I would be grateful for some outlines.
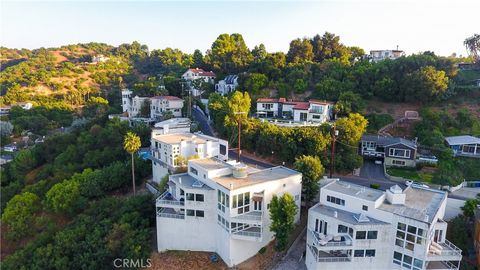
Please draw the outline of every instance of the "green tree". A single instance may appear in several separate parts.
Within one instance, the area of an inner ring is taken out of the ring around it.
[[[81,196],[80,191],[80,182],[72,180],[67,180],[60,183],[55,184],[46,194],[46,203],[47,207],[56,212],[61,213],[73,214],[86,203],[85,199]]]
[[[204,66],[204,61],[202,52],[200,50],[196,49],[193,54],[192,61],[193,59],[193,66],[196,68],[203,68]]]
[[[326,60],[335,58],[341,61],[341,62],[348,63],[348,61],[351,56],[350,50],[340,42],[340,37],[332,33],[325,32],[323,36],[317,35],[311,40],[314,57],[315,62],[322,62]]]
[[[270,205],[269,212],[271,221],[270,230],[275,233],[276,241],[276,249],[280,251],[284,250],[287,245],[289,236],[295,227],[294,220],[295,222],[295,216],[298,211],[298,207],[295,203],[294,199],[292,195],[288,193],[284,193],[282,196],[278,197],[275,195],[273,195]]]
[[[248,73],[248,74],[240,76],[240,80],[239,84],[241,89],[246,89],[250,94],[255,95],[259,94],[261,90],[268,86],[268,78],[266,75],[258,73]]]
[[[465,217],[472,218],[474,215],[477,208],[479,204],[479,200],[477,199],[468,199],[465,203],[461,208],[463,210],[463,214]]]
[[[469,53],[474,59],[475,62],[478,63],[480,62],[480,35],[478,34],[474,34],[474,35],[465,39],[464,44],[466,48]]]
[[[135,196],[135,183],[134,162],[134,153],[136,153],[141,146],[141,142],[140,137],[135,134],[131,132],[129,132],[125,135],[124,139],[123,146],[126,151],[131,155],[132,173],[132,180],[133,192]]]
[[[346,91],[348,92],[341,93],[338,101],[335,105],[335,109],[339,116],[345,116],[351,113],[356,113],[360,112],[364,109],[365,105],[364,101],[363,100],[360,95],[355,93],[351,91]]]
[[[307,206],[311,205],[313,201],[318,194],[319,188],[319,182],[324,173],[324,168],[321,163],[319,157],[307,156],[303,155],[295,159],[294,168],[298,171],[302,173],[302,192],[304,196]]]
[[[297,38],[299,39],[291,40],[289,50],[287,54],[287,62],[290,63],[294,64],[307,63],[312,62],[313,58],[313,47],[309,39],[303,38],[304,39]]]
[[[341,118],[336,121],[336,126],[339,131],[339,135],[338,140],[344,143],[348,144],[352,146],[356,146],[357,145],[366,129],[368,122],[363,116],[357,113],[351,113],[347,117]]]
[[[143,117],[149,118],[150,116],[150,101],[149,99],[145,99],[141,106],[140,111],[140,116]]]
[[[10,167],[10,171],[13,177],[14,178],[18,180],[23,180],[26,174],[30,172],[30,170],[36,167],[37,163],[36,158],[32,151],[32,150],[27,149],[19,152],[18,153],[15,157],[11,163]]]
[[[253,57],[244,40],[241,34],[235,33],[230,35],[226,34],[222,34],[215,40],[206,56],[206,62],[214,67],[214,69],[228,74],[233,73],[237,73],[245,69],[253,59]]]
[[[33,228],[32,224],[35,219],[35,214],[40,208],[40,202],[38,196],[32,193],[28,192],[24,192],[24,193],[16,195],[8,202],[6,207],[2,215],[2,222],[8,226],[7,237],[16,240],[29,235],[33,232]]]
[[[237,126],[239,123],[246,122],[248,118],[248,112],[250,111],[251,101],[249,94],[246,92],[235,91],[232,95],[230,99],[227,104],[228,113],[225,117],[225,124],[232,126]]]

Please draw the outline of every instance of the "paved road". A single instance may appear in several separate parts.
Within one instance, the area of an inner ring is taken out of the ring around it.
[[[300,240],[299,238],[290,248],[287,254],[284,258],[271,268],[273,270],[306,270],[305,259],[303,255],[306,249],[306,229],[300,236]]]
[[[383,164],[375,164],[374,161],[370,160],[364,160],[363,166],[362,167],[360,171],[360,177],[367,179],[374,180],[380,180],[389,181],[389,179],[385,176],[383,168]]]
[[[192,113],[193,119],[199,123],[199,127],[202,133],[210,136],[214,136],[213,128],[209,125],[208,119],[206,115],[199,109],[195,106],[193,107],[192,108]]]

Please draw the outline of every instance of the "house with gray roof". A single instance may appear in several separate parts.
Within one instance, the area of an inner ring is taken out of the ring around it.
[[[216,84],[215,85],[215,90],[222,95],[226,95],[231,92],[235,91],[235,90],[238,86],[238,76],[236,75],[228,75],[222,80],[221,80]]]
[[[461,136],[456,136],[446,137],[445,140],[447,144],[453,151],[455,156],[475,157],[480,158],[480,138],[468,135],[463,135]]]
[[[416,163],[417,149],[417,143],[414,141],[398,137],[392,137],[376,135],[362,135],[361,141],[360,154],[365,158],[383,161],[386,166],[409,167],[415,167]]]

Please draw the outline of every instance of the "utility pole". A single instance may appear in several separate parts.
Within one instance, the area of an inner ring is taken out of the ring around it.
[[[238,124],[238,135],[237,133],[238,139],[238,147],[237,158],[237,162],[240,162],[241,150],[241,117],[237,118]],[[234,112],[235,115],[243,114],[247,114],[247,112]]]
[[[332,139],[331,157],[330,170],[330,178],[334,177],[333,176],[334,169],[335,165],[335,148],[336,136],[338,136],[338,130],[336,130],[335,122],[334,124],[333,122]]]

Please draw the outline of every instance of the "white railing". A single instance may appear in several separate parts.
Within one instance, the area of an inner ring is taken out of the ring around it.
[[[158,197],[156,201],[158,205],[159,204],[165,204],[170,205],[181,206],[185,205],[185,202],[183,201],[176,200],[173,196],[172,194],[172,198],[174,199],[169,200],[164,198],[170,193],[167,191],[166,190],[163,194]]]
[[[162,210],[158,210],[157,212],[157,216],[160,217],[172,218],[179,219],[185,219],[185,215],[183,214],[167,213],[162,212]]]
[[[445,238],[444,244],[454,250],[458,253],[461,254],[462,250],[446,239]]]
[[[318,255],[317,250],[316,252],[312,245],[308,245],[308,246],[314,257],[317,262],[346,262],[351,261],[351,257],[322,257]]]
[[[428,264],[426,268],[428,270],[458,270],[459,267],[455,265],[449,261],[442,261],[443,266],[436,266],[430,267]]]
[[[261,232],[242,231],[234,231],[236,232],[231,232],[234,234],[244,236],[252,237],[261,238]]]
[[[231,217],[231,219],[246,220],[250,220],[261,221],[263,216],[263,213],[259,214],[261,215],[249,213],[245,213],[237,216]]]
[[[342,236],[348,240],[342,241],[334,241],[333,239],[329,241],[326,243],[320,243],[321,241],[321,239],[317,236],[315,232],[311,230],[309,230],[312,236],[313,236],[318,248],[324,247],[341,246],[352,246],[352,240],[349,235],[339,235]]]

